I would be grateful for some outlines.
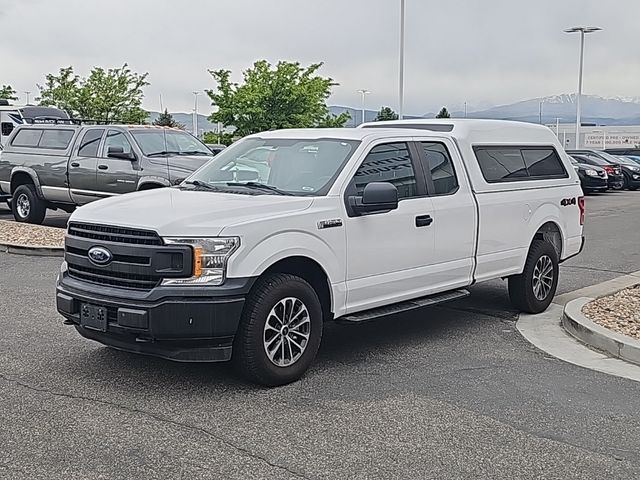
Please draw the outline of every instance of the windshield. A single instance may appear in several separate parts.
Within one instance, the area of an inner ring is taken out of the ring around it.
[[[341,170],[361,142],[326,138],[322,139],[268,139],[250,138],[241,141],[219,153],[215,158],[193,174],[187,181],[200,183],[212,186],[231,186],[235,188],[249,188],[256,189],[262,186],[262,193],[284,193],[294,195],[325,195],[328,191]]]
[[[133,137],[145,156],[157,154],[194,155],[205,155],[210,156],[211,152],[206,146],[193,136],[185,132],[175,130],[155,129],[131,130]]]
[[[616,156],[617,160],[617,163],[630,166],[637,166],[637,163],[630,159],[623,156]]]

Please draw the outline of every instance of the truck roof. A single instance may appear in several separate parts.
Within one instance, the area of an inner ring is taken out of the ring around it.
[[[374,139],[395,136],[442,136],[454,138],[470,144],[510,144],[537,143],[546,144],[555,143],[555,134],[546,126],[529,123],[513,121],[474,119],[406,119],[408,120],[386,121],[366,123],[356,128],[320,128],[276,130],[258,133],[250,136],[260,138],[295,138],[306,139],[329,138],[352,140]]]

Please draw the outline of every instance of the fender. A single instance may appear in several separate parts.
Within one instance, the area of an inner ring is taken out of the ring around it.
[[[23,166],[15,166],[11,171],[11,184],[13,181],[14,176],[18,173],[24,173],[28,174],[31,178],[36,188],[36,193],[40,199],[44,199],[44,197],[39,179],[37,173],[32,168]]]
[[[139,190],[145,185],[150,184],[154,184],[161,185],[165,187],[171,186],[170,182],[166,178],[157,176],[143,176],[138,180],[137,190]]]
[[[276,233],[262,240],[256,244],[243,247],[230,258],[228,266],[228,277],[256,277],[261,275],[270,267],[279,261],[292,257],[306,257],[316,262],[324,271],[327,276],[331,292],[333,310],[342,308],[345,300],[343,289],[337,288],[337,284],[342,284],[345,280],[345,262],[336,254],[335,247],[331,247],[321,239],[303,231],[286,231]]]

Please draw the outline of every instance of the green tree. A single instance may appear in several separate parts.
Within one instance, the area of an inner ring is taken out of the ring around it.
[[[447,109],[446,107],[442,107],[442,108],[435,118],[450,118],[450,114]]]
[[[17,92],[9,85],[2,85],[0,88],[0,99],[13,100],[17,100],[18,98],[16,95]]]
[[[153,125],[184,129],[185,127],[184,125],[178,122],[173,118],[172,114],[169,113],[167,109],[162,113],[160,113],[158,117],[153,121]]]
[[[230,145],[236,138],[234,133],[227,132],[223,132],[219,133],[212,131],[208,131],[203,133],[202,142],[206,144],[217,144]]]
[[[389,107],[385,106],[383,106],[378,113],[375,120],[376,121],[398,120],[399,116],[398,115],[394,110]]]
[[[234,135],[240,137],[261,131],[286,128],[327,127],[343,127],[350,117],[346,112],[336,116],[330,113],[326,104],[332,88],[337,85],[331,78],[326,78],[316,75],[323,63],[316,63],[304,68],[297,62],[281,61],[274,67],[264,59],[254,63],[253,67],[243,72],[244,82],[240,85],[231,81],[231,71],[222,69],[209,71],[217,83],[217,89],[206,91],[217,111],[208,118],[212,122],[235,127]]]
[[[106,70],[100,67],[95,67],[87,78],[82,78],[74,73],[73,67],[61,68],[58,75],[50,74],[46,75],[46,81],[44,86],[37,86],[40,90],[40,104],[46,106],[54,106],[66,110],[75,117],[109,122],[136,123],[145,123],[148,113],[141,108],[143,96],[143,88],[149,84],[146,80],[148,73],[140,74],[131,71],[126,63],[120,68]]]

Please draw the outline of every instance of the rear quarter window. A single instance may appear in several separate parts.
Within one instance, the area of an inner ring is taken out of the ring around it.
[[[68,146],[73,136],[74,132],[73,130],[64,130],[52,129],[50,130],[44,130],[38,145],[39,148],[54,149],[66,149]]]
[[[11,143],[12,146],[25,147],[37,148],[43,133],[43,129],[30,129],[26,128],[18,131],[13,139]]]
[[[509,146],[478,146],[473,149],[485,180],[489,183],[568,178],[568,174],[559,155],[553,147]]]

